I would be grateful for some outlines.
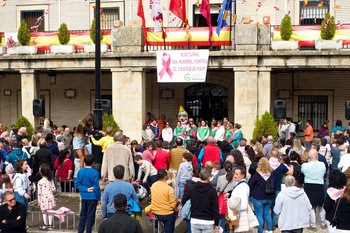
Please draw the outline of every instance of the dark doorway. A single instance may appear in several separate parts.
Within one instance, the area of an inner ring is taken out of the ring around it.
[[[219,85],[203,83],[204,84],[198,84],[185,88],[185,94],[186,110],[189,116],[197,122],[201,117],[205,120],[210,122],[212,119],[221,120],[228,115],[228,88]]]

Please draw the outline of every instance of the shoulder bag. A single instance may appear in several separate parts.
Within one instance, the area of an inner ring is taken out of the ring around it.
[[[333,218],[330,223],[330,224],[334,229],[337,225],[339,220],[339,214],[338,209],[340,201],[340,197],[337,201],[337,203]]]

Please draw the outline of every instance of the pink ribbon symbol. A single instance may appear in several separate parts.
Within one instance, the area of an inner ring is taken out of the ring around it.
[[[159,74],[160,75],[160,79],[162,79],[162,78],[166,72],[167,74],[168,72],[168,76],[169,75],[171,79],[173,75],[173,73],[170,68],[171,59],[169,54],[167,53],[163,53],[162,58],[162,65],[163,67]]]

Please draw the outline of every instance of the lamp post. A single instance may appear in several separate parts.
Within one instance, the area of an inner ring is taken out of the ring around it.
[[[101,88],[101,64],[100,60],[101,56],[100,50],[101,46],[100,47],[101,41],[100,43],[101,38],[100,15],[100,0],[96,0],[95,16],[96,20],[95,49],[95,89],[94,114],[94,130],[102,130],[102,113]],[[101,171],[102,160],[103,154],[100,146],[92,145],[92,152],[95,157],[95,162],[94,166],[96,170]],[[99,133],[94,135],[94,138],[98,140],[103,136]]]

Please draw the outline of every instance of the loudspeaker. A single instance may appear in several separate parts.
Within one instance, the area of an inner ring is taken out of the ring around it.
[[[350,101],[345,101],[345,116],[346,120],[350,120]]]
[[[33,102],[33,115],[36,116],[44,116],[45,114],[45,100],[41,99],[34,99]]]
[[[282,119],[286,117],[286,104],[285,100],[275,100],[274,103],[274,118],[277,119]]]
[[[103,111],[102,112],[103,114],[106,113],[110,115],[111,115],[111,100],[107,99],[102,99],[101,102],[101,107]]]

